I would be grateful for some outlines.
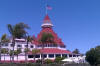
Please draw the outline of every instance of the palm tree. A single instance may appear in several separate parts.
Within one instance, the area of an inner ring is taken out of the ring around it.
[[[14,51],[14,55],[16,55],[17,57],[17,61],[18,63],[18,55],[22,52],[21,49],[18,49]]]
[[[1,51],[2,54],[4,54],[4,63],[5,61],[5,54],[9,53],[7,52],[9,51],[5,48],[2,48]]]
[[[10,61],[11,63],[12,54],[13,56],[13,51],[11,49],[9,52],[10,57]]]
[[[17,62],[18,60],[18,55],[23,52],[21,51],[20,47],[18,50],[17,48],[17,54],[18,52],[17,58]]]
[[[28,35],[27,37],[26,35],[27,44],[27,48],[25,50],[25,54],[26,58],[25,56],[25,62],[27,62],[27,55],[29,54],[27,54],[29,50],[28,47],[29,42],[32,42],[33,38],[34,37],[32,37]]]
[[[27,33],[25,29],[29,29],[29,26],[28,25],[21,22],[22,23],[19,23],[15,25],[8,24],[8,30],[10,33],[12,37],[12,41],[13,49],[12,62],[14,62],[14,50],[15,42],[16,37],[17,38],[21,39],[19,38],[24,38],[26,34]]]
[[[42,44],[42,51],[44,49],[44,45],[47,44],[55,44],[53,35],[50,33],[46,33],[44,32],[39,40],[40,44]],[[41,53],[42,57],[42,63],[43,65],[44,57],[43,52]]]
[[[1,60],[1,45],[7,43],[11,41],[8,39],[6,34],[3,34],[1,38],[0,47],[0,62]]]
[[[73,53],[78,54],[80,54],[79,49],[75,49],[73,52]]]
[[[29,48],[27,49],[26,47],[24,50],[25,56],[25,60],[27,63],[27,53],[31,50]]]
[[[35,63],[35,58],[36,54],[40,52],[40,50],[38,49],[33,49],[32,52],[34,61]]]

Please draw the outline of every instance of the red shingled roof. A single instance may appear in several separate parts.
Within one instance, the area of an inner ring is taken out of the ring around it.
[[[43,48],[45,49],[40,49],[40,53],[43,52],[45,54],[71,54],[71,52],[66,50],[62,50],[57,48]],[[30,54],[32,54],[31,50],[29,53]]]
[[[58,45],[64,46],[64,44],[61,39],[62,38],[59,38],[57,34],[54,32],[52,28],[43,28],[39,34],[38,33],[37,39],[40,39],[41,37],[44,32],[51,33],[54,37],[54,42]]]
[[[48,13],[45,17],[43,22],[45,23],[46,22],[51,22],[50,17],[49,19]]]
[[[51,33],[54,37],[54,41],[57,45],[64,46],[65,46],[61,39],[62,38],[59,38],[57,34],[53,31],[52,27],[46,27],[42,28],[42,29],[38,35],[37,36],[36,40],[32,42],[37,45],[37,44],[41,44],[37,41],[39,41],[41,37],[44,32],[49,33]],[[44,24],[47,20],[47,22],[51,22],[49,16],[47,14],[44,19]]]

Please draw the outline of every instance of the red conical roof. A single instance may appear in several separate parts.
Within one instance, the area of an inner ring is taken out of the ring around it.
[[[37,38],[35,42],[34,40],[34,44],[37,44],[38,46],[39,42],[38,41],[40,40],[42,35],[44,32],[49,33],[51,33],[54,37],[54,41],[57,45],[64,46],[65,46],[61,39],[61,37],[60,39],[56,33],[55,33],[51,27],[53,26],[50,19],[48,15],[46,15],[43,22],[45,23],[42,24],[42,28],[43,27],[41,31],[37,36]]]
[[[53,24],[52,24],[50,19],[48,15],[49,14],[47,14],[44,19],[43,22],[44,23],[40,26],[45,27],[53,27]]]
[[[51,22],[50,17],[49,19],[48,13],[45,17],[43,22]]]
[[[54,42],[58,45],[63,46],[65,46],[61,39],[62,38],[59,38],[57,34],[52,30],[54,29],[47,27],[49,28],[43,28],[39,34],[37,36],[38,41],[39,40],[44,32],[47,33],[51,33],[52,34],[54,38]]]

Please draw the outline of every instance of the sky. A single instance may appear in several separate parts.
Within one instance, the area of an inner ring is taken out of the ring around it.
[[[52,10],[48,11],[48,15],[49,15],[54,26],[53,28],[54,30],[62,40],[67,47],[65,48],[72,51],[77,48],[79,49],[81,53],[85,53],[87,51],[91,48],[93,48],[98,45],[100,45],[100,0],[47,0],[48,6],[49,4],[52,8]],[[45,14],[45,8],[46,0],[0,0],[0,36],[2,36],[2,34],[7,33],[9,35],[10,35],[7,28],[7,24],[11,24],[13,25],[20,22],[24,22],[24,23],[29,25],[31,29],[27,30],[30,35],[34,35],[37,36],[37,35],[41,30],[41,25],[43,22],[43,21]]]

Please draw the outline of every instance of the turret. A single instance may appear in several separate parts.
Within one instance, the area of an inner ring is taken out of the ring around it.
[[[47,14],[44,19],[43,22],[42,26],[41,24],[42,28],[47,27],[51,27],[49,28],[53,27],[53,25],[48,15],[49,14]]]

